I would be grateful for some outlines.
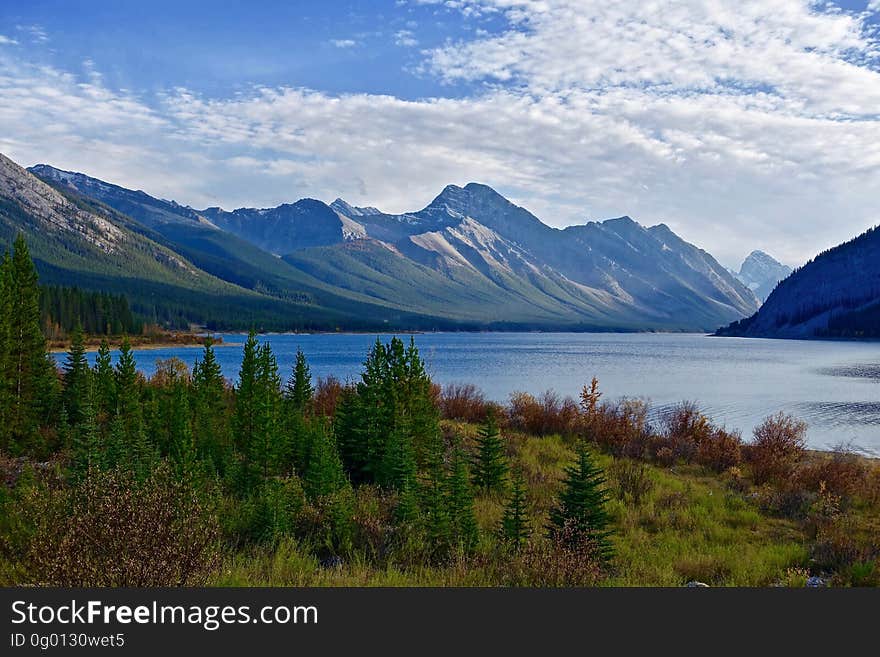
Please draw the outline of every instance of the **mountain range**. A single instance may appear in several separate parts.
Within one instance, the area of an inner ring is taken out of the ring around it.
[[[0,155],[0,240],[25,231],[43,281],[127,292],[135,308],[163,319],[170,314],[221,328],[248,324],[279,330],[313,328],[643,330],[709,330],[753,314],[760,305],[753,292],[704,251],[678,237],[666,224],[646,228],[627,216],[557,230],[483,184],[448,185],[427,207],[410,213],[390,214],[371,207],[356,207],[339,198],[329,205],[310,198],[272,208],[196,209],[76,173],[41,164],[26,170]]]
[[[788,277],[792,271],[790,267],[779,262],[763,251],[755,250],[748,255],[742,264],[738,272],[733,272],[736,278],[752,290],[758,299],[763,303],[780,281]]]

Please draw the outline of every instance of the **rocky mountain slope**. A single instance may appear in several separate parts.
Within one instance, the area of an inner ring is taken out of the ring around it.
[[[436,322],[466,328],[499,328],[597,330],[621,329],[710,330],[754,312],[759,304],[753,294],[705,252],[682,240],[664,225],[646,228],[627,217],[560,229],[552,228],[485,185],[447,186],[425,209],[393,216],[371,207],[355,207],[338,198],[330,206],[310,198],[268,209],[197,210],[77,174],[39,165],[31,170],[60,189],[74,191],[129,214],[162,242],[213,275],[256,291],[283,298],[288,289],[303,291],[306,298],[323,295],[326,306],[362,304]]]
[[[755,250],[748,255],[742,264],[739,271],[734,275],[751,290],[761,302],[764,302],[779,282],[789,276],[792,271],[790,267],[781,263],[762,251]]]

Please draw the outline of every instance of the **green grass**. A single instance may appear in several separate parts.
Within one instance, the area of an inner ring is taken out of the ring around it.
[[[724,478],[695,466],[665,468],[645,464],[653,486],[636,505],[629,496],[617,497],[615,479],[609,475],[616,555],[611,572],[601,584],[611,586],[680,586],[694,580],[715,586],[761,586],[784,585],[802,586],[807,574],[809,540],[799,523],[763,514],[749,496],[729,489]],[[354,557],[339,567],[325,568],[306,546],[290,540],[271,548],[253,548],[229,556],[211,584],[229,586],[490,586],[499,585],[496,543],[493,533],[503,510],[503,498],[483,495],[476,499],[475,512],[483,534],[476,558],[455,560],[445,565],[406,567],[396,565],[376,566]],[[539,437],[508,433],[509,456],[525,475],[535,535],[543,535],[548,513],[556,498],[565,467],[575,456],[568,441],[558,436]],[[460,436],[467,447],[472,442],[477,427],[446,422],[446,430]],[[599,464],[608,471],[615,459],[603,454],[597,456]]]

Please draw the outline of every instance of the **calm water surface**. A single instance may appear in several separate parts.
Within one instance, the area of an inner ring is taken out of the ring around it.
[[[692,334],[457,333],[416,334],[416,341],[433,379],[438,383],[463,382],[479,385],[489,398],[503,402],[513,390],[539,393],[551,387],[560,394],[576,397],[583,384],[596,375],[607,400],[622,397],[645,398],[657,409],[684,400],[697,401],[716,421],[742,430],[745,437],[764,417],[781,410],[797,415],[809,423],[809,444],[821,448],[848,441],[880,455],[880,343],[715,338]],[[334,375],[343,380],[357,377],[366,352],[377,336],[342,334],[270,334],[259,338],[271,342],[284,376],[288,376],[297,348],[303,348],[314,376]],[[156,360],[176,356],[191,365],[202,351],[198,346],[136,351],[139,367],[151,375]],[[244,335],[222,334],[225,346],[217,346],[216,353],[226,377],[236,380]]]

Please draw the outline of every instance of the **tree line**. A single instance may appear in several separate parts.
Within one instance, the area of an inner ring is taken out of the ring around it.
[[[77,326],[89,335],[109,335],[116,336],[124,334],[134,335],[142,332],[144,324],[142,318],[134,314],[125,295],[82,290],[75,287],[57,286],[40,286],[39,300],[40,304],[41,324],[48,339],[55,339],[69,336]]]

